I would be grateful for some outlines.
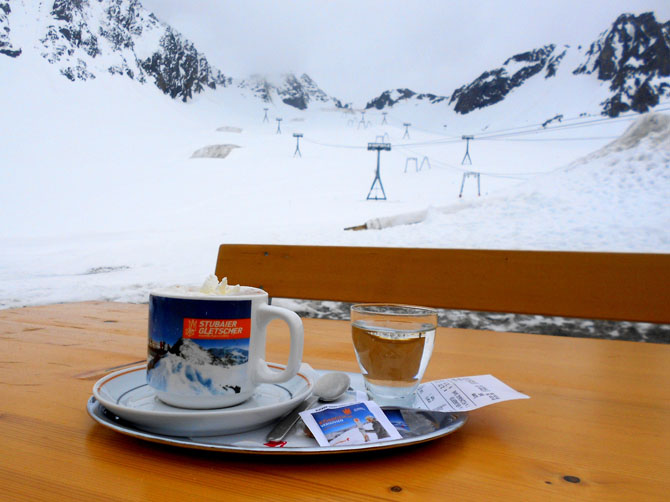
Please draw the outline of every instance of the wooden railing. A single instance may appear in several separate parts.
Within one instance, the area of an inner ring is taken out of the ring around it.
[[[262,288],[275,297],[361,302],[389,302],[414,304],[451,309],[548,315],[600,319],[670,323],[670,254],[439,249],[271,245],[229,245],[220,245],[216,268],[218,278],[226,276],[231,284],[238,283]]]

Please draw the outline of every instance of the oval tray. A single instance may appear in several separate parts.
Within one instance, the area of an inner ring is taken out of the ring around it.
[[[87,404],[87,411],[93,419],[103,426],[125,435],[149,441],[181,447],[226,452],[234,452],[250,454],[289,455],[305,455],[328,454],[369,451],[401,447],[425,442],[445,436],[461,428],[466,422],[468,417],[467,413],[451,413],[443,419],[439,428],[432,432],[418,436],[382,442],[334,447],[320,447],[313,438],[306,436],[300,427],[286,438],[286,442],[274,445],[266,444],[266,436],[274,424],[269,425],[247,432],[214,436],[173,436],[141,430],[132,423],[107,410],[95,397],[91,396]],[[360,390],[364,388],[361,374],[349,373],[352,388]],[[353,400],[349,395],[348,400]]]

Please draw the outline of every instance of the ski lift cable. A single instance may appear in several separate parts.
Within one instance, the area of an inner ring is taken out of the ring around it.
[[[303,141],[315,144],[322,146],[337,148],[356,149],[364,149],[368,148],[366,146],[354,145],[349,145],[335,144],[325,143],[305,138],[303,138]]]
[[[475,135],[475,140],[479,141],[486,140],[507,140],[507,138],[532,134],[539,134],[551,132],[559,130],[568,130],[599,125],[605,122],[620,122],[633,120],[636,116],[640,116],[638,112],[628,112],[617,117],[600,117],[596,119],[582,121],[570,124],[563,124],[550,127],[542,127],[541,124],[536,124],[536,129],[524,130],[519,129],[526,129],[531,126],[525,126],[503,130],[493,131]],[[445,144],[456,143],[462,141],[462,136],[451,136],[434,140],[430,140],[421,142],[401,143],[392,145],[397,148],[412,146],[437,146]],[[320,142],[304,138],[304,141],[328,147],[355,149],[365,149],[366,146],[334,144]],[[518,139],[509,141],[553,141],[586,140],[587,138],[549,138],[545,139]],[[605,139],[614,139],[617,137],[588,137],[588,140]],[[670,110],[670,106],[666,108],[657,108],[653,111],[665,111]],[[571,120],[577,119],[565,119],[564,121]],[[396,120],[392,116],[391,120]]]
[[[475,135],[474,139],[478,141],[497,139],[534,134],[541,134],[561,130],[568,130],[599,125],[606,121],[615,121],[617,122],[634,120],[634,116],[610,118],[610,117],[591,120],[578,123],[560,125],[552,127],[542,127],[530,130],[518,131],[505,133],[487,134]],[[452,143],[462,141],[461,136],[457,139],[442,139],[422,142],[399,144],[394,146],[408,145],[419,146],[438,145]],[[614,139],[614,137],[602,139]]]
[[[571,130],[580,128],[597,126],[603,124],[603,119],[598,119],[600,120],[587,121],[579,123],[568,124],[551,127],[542,127],[537,129],[521,131],[485,135],[477,135],[474,137],[478,140],[482,140],[498,138],[503,138],[528,135],[542,134],[557,131]],[[625,117],[627,118],[615,119],[608,119],[608,120],[617,122],[634,120],[631,118]]]
[[[602,136],[598,137],[586,137],[564,138],[482,138],[482,141],[499,141],[522,142],[545,142],[568,141],[581,141],[604,140],[611,140],[616,139],[620,136]]]
[[[559,120],[563,126],[568,126],[573,124],[562,124],[565,122],[573,122],[577,121],[578,124],[591,122],[598,123],[610,120],[623,119],[625,118],[639,116],[641,113],[634,111],[627,111],[615,117],[596,115],[579,116],[566,118]],[[514,131],[534,127],[541,126],[543,130],[547,130],[546,122],[526,126],[522,126],[494,131],[490,131],[483,133],[479,136],[488,134],[492,134],[501,132]],[[670,100],[659,103],[653,111],[665,111],[670,110],[670,107],[666,108],[665,105],[670,103]],[[581,120],[589,117],[595,117],[591,120]],[[554,129],[559,126],[552,126],[548,129]]]
[[[457,135],[447,135],[442,131],[437,131],[420,127],[413,124],[412,128],[423,132],[440,136],[443,138],[460,138],[460,135],[456,136]],[[387,118],[390,118],[391,121],[398,124],[403,124],[406,122],[396,118],[393,116],[387,114]]]
[[[529,134],[535,134],[576,128],[589,127],[607,122],[618,122],[631,120],[639,116],[638,112],[631,111],[621,114],[616,117],[600,117],[588,120],[582,120],[578,122],[547,127],[542,124],[537,124],[505,129],[479,134],[474,137],[478,140],[505,138],[511,136],[519,136]],[[397,147],[404,145],[413,146],[421,146],[438,145],[458,142],[463,139],[459,136],[452,136],[439,139],[422,142],[406,143],[393,145]],[[561,122],[576,121],[584,117],[574,117],[565,119]],[[670,110],[670,107],[660,107],[653,111],[663,111]],[[601,139],[614,139],[617,137],[604,137]],[[662,103],[664,105],[670,102],[670,100]],[[396,121],[395,117],[390,116],[392,120]],[[563,141],[563,139],[554,139],[557,141]],[[530,127],[534,127],[534,129],[527,129]],[[502,134],[506,131],[510,131],[505,134]],[[552,141],[548,139],[545,141]]]
[[[599,116],[591,115],[585,117],[598,117],[591,120],[583,120],[585,116],[577,116],[559,119],[561,125],[553,126],[546,126],[546,122],[489,131],[482,132],[476,135],[477,139],[482,139],[487,136],[505,132],[522,131],[528,128],[528,132],[535,131],[555,130],[561,128],[566,128],[574,124],[565,124],[565,122],[571,122],[580,121],[575,124],[600,123],[606,121],[625,119],[632,117],[640,116],[640,113],[635,111],[629,111],[620,114],[616,117]],[[670,104],[670,99],[659,103],[656,108],[650,111],[658,112],[670,110],[670,107],[665,107],[666,104]],[[460,139],[460,136],[450,136],[443,139]],[[399,122],[396,118],[390,115],[386,115],[394,121]],[[434,131],[428,131],[436,134],[443,135]],[[418,127],[414,128],[422,130]]]
[[[425,157],[429,159],[431,166],[435,166],[442,169],[446,169],[458,171],[460,173],[464,173],[472,171],[472,169],[466,169],[462,167],[450,164],[446,162],[435,159],[435,158],[424,155],[422,153],[412,149],[404,147],[398,147],[419,157]],[[488,173],[482,173],[480,174],[488,175]]]
[[[546,171],[516,172],[493,173],[479,170],[474,170],[480,174],[485,176],[525,180],[528,178],[519,178],[519,176],[535,176],[550,173],[554,169]],[[397,145],[396,148],[400,148],[418,156],[427,157],[431,163],[431,165],[436,165],[437,167],[455,170],[463,173],[473,171],[472,169],[467,169],[444,162],[425,155],[415,150]]]
[[[615,117],[604,117],[568,124],[563,124],[552,126],[542,127],[538,129],[526,131],[511,132],[507,134],[499,134],[487,133],[476,135],[476,139],[482,139],[515,135],[519,135],[540,132],[549,132],[551,131],[587,127],[607,122],[611,123],[616,122],[629,121],[639,117],[640,114],[636,112],[631,112]],[[655,111],[665,111],[670,110],[670,107],[666,108],[655,109]]]
[[[539,126],[544,126],[545,123],[535,123],[526,125],[488,131],[483,131],[476,136],[487,134],[495,134],[503,132],[514,131],[533,128],[531,129],[534,130]],[[413,126],[415,129],[441,136],[445,139],[460,139],[462,135],[453,135],[447,136],[442,132],[436,132],[438,131],[424,129],[417,126]],[[404,122],[389,114],[386,116],[398,124],[402,124]],[[578,116],[566,119],[562,119],[563,122],[582,119],[583,117]]]
[[[404,145],[393,145],[397,148],[421,157],[427,157],[431,163],[431,165],[435,164],[436,166],[453,170],[456,170],[460,172],[466,172],[470,171],[470,170],[441,161],[435,159],[415,150],[411,149]]]
[[[543,128],[532,130],[487,135],[479,135],[475,138],[479,140],[498,138],[501,138],[534,134],[540,134],[558,131],[577,129],[581,128],[598,126],[603,124],[603,120],[596,120],[579,123],[569,124]],[[630,121],[635,119],[632,117],[625,117],[627,118],[615,119],[608,119],[609,121],[614,122]]]

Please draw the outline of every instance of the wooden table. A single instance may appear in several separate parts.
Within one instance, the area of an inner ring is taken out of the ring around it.
[[[257,456],[184,449],[142,441],[113,432],[91,420],[84,408],[94,382],[106,373],[145,359],[147,306],[100,302],[56,305],[0,311],[0,500],[181,500],[409,500],[667,500],[670,489],[670,346],[651,344],[440,328],[426,380],[491,373],[532,399],[511,401],[471,412],[467,425],[452,435],[420,445],[355,455],[311,456]],[[357,371],[347,322],[306,319],[305,361],[316,368]],[[269,360],[281,362],[285,354],[279,346],[285,327],[271,324]]]

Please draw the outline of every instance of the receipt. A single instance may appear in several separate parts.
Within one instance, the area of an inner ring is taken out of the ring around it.
[[[474,410],[489,405],[505,401],[519,399],[526,399],[530,397],[513,389],[492,375],[477,375],[479,376],[460,377],[427,382],[418,386],[415,406],[436,411],[449,411],[460,412]]]

